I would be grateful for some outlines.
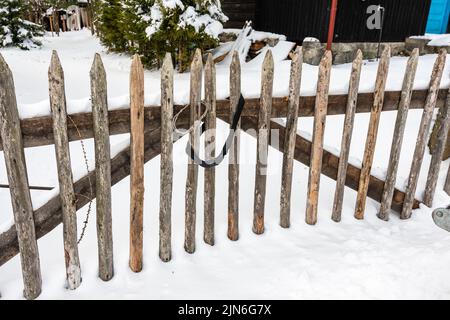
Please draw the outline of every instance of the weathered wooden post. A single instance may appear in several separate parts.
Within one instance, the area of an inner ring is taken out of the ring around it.
[[[81,270],[78,251],[77,234],[76,199],[73,184],[68,136],[67,129],[67,115],[65,89],[64,78],[64,74],[57,52],[53,51],[51,62],[48,74],[49,78],[49,88],[50,102],[53,119],[53,127],[58,174],[62,207],[64,246],[64,254],[66,266],[66,277],[69,289],[73,290],[79,287],[81,283]]]
[[[346,111],[341,148],[340,158],[336,183],[335,195],[333,207],[332,220],[339,223],[341,220],[346,178],[352,137],[356,109],[358,97],[358,92],[360,80],[363,54],[359,49],[355,59],[353,62],[349,87]]]
[[[10,188],[11,198],[16,228],[21,260],[24,289],[24,297],[27,299],[35,299],[40,295],[41,291],[42,283],[38,248],[36,238],[32,204],[30,195],[21,129],[15,94],[15,88],[12,73],[2,56],[0,53],[0,124],[1,136],[3,144],[3,150]]]
[[[379,64],[377,78],[375,86],[374,98],[374,102],[371,114],[363,161],[359,186],[355,211],[355,218],[360,220],[364,218],[365,208],[371,173],[377,140],[377,136],[381,113],[383,107],[386,83],[388,74],[391,51],[390,46],[387,46],[383,51],[381,59]]]
[[[91,80],[91,93],[95,150],[96,176],[96,202],[97,228],[99,263],[99,277],[104,281],[109,281],[114,275],[113,248],[111,196],[111,166],[109,128],[106,73],[100,55],[96,53],[90,74]]]
[[[413,90],[415,77],[418,64],[419,51],[416,47],[412,53],[408,61],[405,75],[402,90],[401,99],[398,110],[390,157],[385,186],[382,196],[381,207],[378,216],[381,219],[386,221],[389,220],[389,213],[391,209],[398,169],[404,134],[410,104]]]
[[[260,107],[257,132],[257,156],[255,178],[254,205],[254,211],[253,232],[256,234],[264,234],[264,216],[266,193],[267,170],[270,123],[272,108],[273,78],[274,80],[274,63],[271,50],[269,50],[266,55],[262,67],[261,90]]]
[[[235,136],[229,152],[229,167],[228,178],[229,182],[228,205],[228,238],[233,241],[237,241],[239,238],[239,179],[240,137],[240,122],[236,129]],[[239,55],[236,51],[233,54],[230,70],[230,123],[232,123],[241,94],[241,69]]]
[[[450,92],[448,95],[446,104],[442,107],[439,114],[440,120],[440,126],[438,131],[436,144],[433,153],[428,173],[427,181],[424,196],[424,204],[429,207],[432,207],[436,190],[439,174],[448,136],[450,124]]]
[[[332,57],[331,51],[327,51],[323,57],[319,67],[319,75],[317,88],[316,105],[314,124],[313,141],[311,155],[307,201],[306,216],[306,223],[310,225],[315,225],[317,222],[317,217],[318,203],[323,154],[323,145],[327,112],[329,87],[331,73]]]
[[[288,111],[286,125],[286,133],[285,137],[282,173],[281,194],[280,205],[280,223],[281,227],[286,228],[290,227],[291,198],[292,194],[293,168],[294,161],[295,145],[297,135],[298,123],[298,114],[301,82],[303,58],[302,47],[297,47],[294,55],[292,61],[290,76]]]
[[[191,111],[190,118],[190,124],[192,129],[190,133],[190,145],[196,150],[198,150],[200,145],[200,128],[197,123],[201,113],[202,72],[203,67],[201,51],[198,49],[195,54],[194,58],[191,65],[190,92],[190,107]],[[186,184],[185,205],[185,251],[191,254],[195,252],[195,234],[196,230],[195,226],[196,222],[196,202],[198,182],[198,166],[193,159],[190,158],[188,164],[188,171]]]
[[[143,217],[144,195],[144,70],[139,55],[134,55],[132,62],[130,76],[130,102],[131,124],[131,165],[130,204],[130,254],[129,265],[132,271],[136,273],[142,271],[143,249]]]
[[[420,126],[412,163],[407,185],[404,203],[401,214],[401,219],[409,219],[411,216],[419,177],[425,151],[427,139],[430,129],[433,115],[436,105],[442,76],[446,61],[447,52],[443,49],[440,53],[435,63],[431,77],[428,95],[426,101]]]
[[[216,71],[214,62],[211,54],[209,54],[205,68],[205,100],[206,108],[209,110],[205,120],[206,127],[205,140],[205,156],[208,161],[212,161],[215,157],[216,143]],[[215,221],[215,167],[205,168],[204,195],[204,242],[212,246],[215,242],[215,235],[214,231]]]
[[[163,63],[161,74],[161,153],[160,210],[160,259],[166,263],[171,260],[171,221],[173,174],[173,86],[173,67],[171,54],[167,53]]]

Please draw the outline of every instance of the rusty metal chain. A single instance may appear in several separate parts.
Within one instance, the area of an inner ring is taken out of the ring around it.
[[[84,195],[80,194],[76,194],[77,196],[81,196],[89,200],[88,209],[86,215],[86,217],[83,223],[83,227],[79,238],[77,243],[80,244],[83,239],[85,236],[87,227],[89,222],[90,216],[92,210],[93,196],[93,189],[90,175],[89,174],[89,166],[87,154],[84,142],[82,138],[82,135],[73,119],[68,115],[67,116],[74,126],[80,139],[80,142],[84,159],[84,161],[87,173],[87,177],[89,185],[90,193],[90,198]]]

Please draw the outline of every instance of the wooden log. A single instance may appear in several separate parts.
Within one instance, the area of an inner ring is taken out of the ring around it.
[[[91,80],[91,92],[93,124],[95,147],[96,179],[96,204],[97,226],[98,249],[99,259],[99,277],[104,281],[110,281],[114,275],[113,250],[112,224],[111,191],[111,174],[110,147],[108,117],[107,86],[106,73],[100,55],[96,53],[90,74]]]
[[[306,224],[313,225],[317,223],[317,215],[320,181],[323,153],[323,145],[325,129],[328,101],[328,97],[330,80],[332,59],[331,51],[326,51],[319,66],[319,76],[317,88],[316,105],[316,111],[314,121],[313,142],[311,152],[311,159],[309,175],[306,214]]]
[[[433,115],[437,100],[442,77],[446,61],[446,51],[441,51],[434,65],[431,77],[428,96],[425,105],[418,134],[417,140],[406,190],[406,196],[400,217],[403,219],[409,219],[412,214],[414,200],[425,151],[427,140],[431,125]]]
[[[0,132],[3,143],[3,150],[9,183],[16,230],[18,237],[18,246],[20,250],[22,271],[24,288],[24,297],[27,299],[35,299],[40,295],[41,291],[42,283],[38,248],[36,238],[32,204],[28,183],[27,170],[16,99],[13,77],[8,65],[0,53]]]
[[[365,149],[362,165],[361,175],[356,204],[355,213],[355,218],[360,220],[364,218],[365,208],[368,189],[369,185],[370,177],[376,146],[379,123],[384,101],[385,89],[388,74],[391,51],[390,53],[390,46],[387,46],[383,51],[379,65],[374,95],[374,102],[371,114]]]
[[[209,54],[205,68],[205,98],[206,108],[209,110],[205,120],[206,129],[205,138],[205,156],[208,161],[212,161],[215,157],[216,145],[216,71],[214,62],[211,54]],[[205,168],[204,195],[204,242],[212,246],[215,244],[215,234],[214,230],[215,226],[215,167]]]
[[[309,165],[311,161],[311,154],[312,142],[298,135],[296,137],[294,159],[305,165]],[[323,157],[322,174],[333,180],[337,180],[337,175],[340,158],[325,150],[324,149]],[[272,137],[270,140],[271,146],[280,151],[284,150],[285,146],[283,137],[286,135],[286,128],[277,122],[271,121],[271,133],[277,132],[278,140]],[[369,185],[368,197],[380,203],[385,182],[371,175]],[[346,181],[346,186],[357,191],[359,187],[359,180],[361,173],[361,169],[350,164],[348,166]],[[254,117],[242,117],[242,129],[252,136],[256,137],[256,132],[248,129],[256,128],[257,122]],[[392,209],[397,212],[401,211],[406,194],[396,189],[394,192],[394,196],[392,204]],[[413,204],[414,209],[419,208],[420,202],[414,199]],[[230,120],[226,117],[219,117],[224,121],[228,122]]]
[[[130,74],[130,102],[131,140],[131,163],[130,186],[130,252],[129,265],[131,270],[136,273],[142,271],[143,249],[143,218],[144,196],[144,70],[139,55],[135,55],[132,62]]]
[[[450,95],[449,93],[447,105],[442,108],[439,115],[441,122],[438,133],[434,152],[433,152],[431,161],[428,173],[427,181],[425,189],[424,198],[424,204],[431,208],[433,204],[435,194],[440,170],[447,141],[450,125]]]
[[[67,133],[67,115],[65,89],[64,78],[64,73],[57,52],[53,51],[51,62],[48,74],[49,78],[49,84],[50,102],[53,118],[53,129],[55,137],[55,150],[62,207],[64,247],[64,254],[65,260],[67,285],[70,290],[74,290],[80,286],[81,282],[81,270],[78,251],[77,236],[76,200],[73,185],[73,179],[71,165],[69,143]]]
[[[274,73],[274,63],[271,50],[268,50],[262,66],[261,91],[261,107],[258,120],[257,133],[257,148],[255,180],[254,203],[254,209],[253,232],[259,235],[264,233],[264,217],[266,193],[266,188],[267,176],[269,136],[270,124],[270,119],[272,104],[273,85]]]
[[[240,166],[239,168],[240,148],[240,122],[236,129],[235,136],[230,149],[229,154],[228,183],[229,181],[228,200],[228,238],[233,241],[237,241],[239,238],[239,174]],[[230,68],[230,104],[229,123],[232,123],[232,120],[237,109],[237,107],[241,93],[241,69],[238,52],[233,52],[232,62]]]
[[[191,254],[195,252],[196,215],[196,203],[198,184],[198,165],[191,159],[189,159],[186,185],[185,204],[185,251]],[[201,111],[202,72],[202,67],[203,69],[201,51],[198,49],[195,54],[194,58],[191,65],[190,92],[190,124],[193,129],[190,133],[190,143],[195,150],[199,150],[200,142],[200,127],[198,123]]]
[[[38,239],[46,235],[59,225],[62,221],[62,208],[60,196],[58,195],[51,199],[44,205],[34,212],[35,230]],[[75,182],[74,186],[76,197],[77,210],[81,209],[96,197],[96,185],[94,184],[91,191],[91,181],[94,181],[96,176],[96,170],[93,170],[86,176]],[[130,147],[127,147],[110,161],[111,165],[111,184],[115,185],[130,175],[131,154]],[[12,226],[5,232],[0,235],[0,267],[19,253],[19,248],[16,227]],[[159,156],[161,151],[161,135],[160,128],[145,132],[145,163]],[[178,123],[178,128],[188,129],[188,123],[182,122],[181,119]],[[160,123],[160,119],[156,122]],[[175,137],[176,141],[179,138]]]
[[[161,120],[161,159],[160,202],[160,241],[159,256],[162,261],[167,262],[171,260],[171,222],[173,174],[173,71],[174,73],[171,54],[167,53],[163,63],[161,74],[161,103],[162,107]]]
[[[385,187],[383,192],[380,210],[377,216],[381,219],[387,221],[389,220],[389,213],[393,196],[396,181],[405,129],[408,115],[410,101],[414,84],[415,77],[418,64],[419,51],[416,47],[413,51],[408,61],[402,88],[402,97],[400,103],[396,121],[387,174]]]
[[[358,96],[358,92],[361,75],[362,59],[362,53],[359,49],[355,59],[353,62],[349,87],[347,105],[347,109],[345,117],[341,147],[340,160],[339,164],[333,208],[332,216],[332,220],[339,223],[341,220],[346,178],[351,144],[353,131],[354,122]]]
[[[290,227],[291,198],[292,194],[293,166],[295,147],[295,143],[297,134],[298,120],[299,99],[301,84],[302,68],[303,60],[302,47],[298,47],[292,59],[289,90],[289,102],[287,119],[286,124],[286,134],[284,140],[285,149],[284,147],[281,188],[280,211],[280,223],[281,227],[286,228]]]
[[[54,144],[52,117],[47,116],[20,120],[25,148],[41,146]],[[68,131],[69,141],[77,141],[81,139],[88,139],[93,137],[92,126],[92,113],[79,113],[70,115],[73,121],[68,122]],[[111,135],[130,133],[130,111],[126,109],[109,110],[110,131]],[[327,115],[337,115],[346,114],[347,94],[343,95],[329,95]],[[158,127],[162,112],[160,106],[146,106],[144,111],[145,115],[145,127],[147,131]],[[299,101],[298,117],[309,117],[314,116],[315,96],[300,96]],[[289,100],[288,96],[279,98],[273,98],[272,111],[272,118],[286,118]],[[369,113],[373,103],[373,93],[359,93],[356,113]],[[383,111],[397,111],[402,92],[386,92]],[[411,101],[410,109],[423,109],[428,95],[428,90],[414,90]],[[260,109],[260,99],[246,99],[245,108],[242,115],[245,117],[250,116],[257,117]],[[230,108],[230,100],[218,100],[216,106],[217,116],[229,116]],[[448,89],[439,90],[436,108],[445,106]],[[189,120],[189,115],[186,111],[179,117],[178,122]],[[184,107],[177,104],[174,108],[175,114]],[[0,151],[3,146],[0,142]]]

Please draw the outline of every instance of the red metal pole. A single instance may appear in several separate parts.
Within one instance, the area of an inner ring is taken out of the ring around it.
[[[327,50],[331,50],[332,43],[334,38],[334,34],[336,18],[337,8],[338,0],[332,0],[331,10],[330,15],[329,27],[327,45]]]

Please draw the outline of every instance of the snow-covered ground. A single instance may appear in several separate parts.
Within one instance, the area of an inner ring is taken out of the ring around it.
[[[450,234],[435,227],[431,217],[431,209],[423,207],[415,212],[411,221],[401,221],[394,213],[390,222],[383,222],[375,217],[378,207],[376,201],[368,201],[365,221],[357,221],[352,217],[357,194],[347,188],[344,204],[343,221],[339,225],[330,220],[335,184],[332,180],[322,177],[318,224],[312,227],[305,224],[304,219],[308,173],[307,166],[295,163],[292,211],[292,228],[286,231],[278,226],[282,155],[270,149],[265,235],[257,236],[252,233],[253,201],[256,143],[244,133],[242,141],[242,162],[240,194],[240,240],[234,244],[226,238],[227,192],[216,192],[216,246],[210,247],[202,243],[203,209],[203,171],[200,169],[197,232],[197,252],[193,255],[186,254],[183,248],[184,226],[184,194],[187,158],[185,153],[186,137],[174,145],[175,173],[173,201],[173,260],[166,265],[158,260],[159,156],[145,166],[146,188],[145,199],[144,272],[134,275],[128,268],[129,178],[113,187],[113,220],[115,267],[116,275],[110,283],[104,283],[97,278],[97,260],[95,218],[95,209],[85,237],[79,248],[84,282],[78,290],[71,292],[63,288],[65,278],[61,226],[39,241],[43,279],[42,299],[200,299],[231,298],[278,299],[347,298],[370,299],[429,298],[450,299],[450,276],[447,271],[450,264]],[[112,107],[126,107],[130,58],[124,55],[107,54],[100,44],[86,32],[64,33],[60,38],[45,37],[43,49],[26,52],[14,49],[0,50],[13,71],[22,117],[48,113],[47,71],[52,48],[58,50],[65,72],[69,111],[75,112],[89,108],[89,69],[95,52],[101,53],[108,74],[109,100]],[[53,146],[26,149],[29,180],[32,185],[57,186],[56,165]],[[382,115],[373,173],[383,179],[386,171],[396,112],[387,112]],[[401,190],[408,175],[421,115],[421,111],[413,110],[409,115],[397,185]],[[0,268],[0,291],[3,299],[21,298],[20,258],[16,257]],[[362,157],[369,118],[367,114],[357,115],[351,153],[352,163],[358,164]],[[343,116],[327,117],[325,148],[338,155],[342,131]],[[246,97],[258,96],[260,69],[251,65],[243,66],[243,92]],[[333,66],[331,93],[346,93],[350,65]],[[276,65],[275,96],[286,96],[290,61],[278,61]],[[388,84],[388,90],[400,90],[406,58],[392,58]],[[159,72],[146,71],[146,104],[157,104],[159,99]],[[435,55],[420,57],[418,76],[414,85],[418,89],[427,87]],[[0,188],[0,231],[9,226],[12,216],[9,191]],[[304,65],[302,95],[313,95],[316,84],[317,67]],[[377,63],[367,61],[362,72],[361,91],[369,92],[373,89]],[[175,76],[176,103],[184,103],[188,97],[188,74]],[[84,173],[80,142],[70,144],[75,177]],[[442,166],[435,206],[447,206],[450,200],[441,190],[449,162]],[[218,96],[227,97],[228,69],[218,67]],[[217,190],[227,190],[227,165],[217,168]],[[311,135],[313,118],[301,118],[298,129],[304,137]],[[430,158],[427,153],[424,163],[417,196],[421,199]],[[32,192],[35,208],[48,197],[48,192]],[[86,143],[91,169],[94,162],[93,142],[89,139]],[[8,183],[2,156],[0,156],[0,183]],[[220,144],[225,137],[228,126],[219,121]],[[113,145],[126,143],[128,135],[122,135],[112,138]],[[450,68],[448,63],[442,86],[449,87]],[[86,213],[85,208],[79,211],[79,229]]]

